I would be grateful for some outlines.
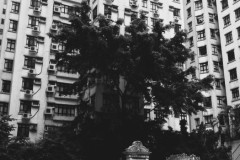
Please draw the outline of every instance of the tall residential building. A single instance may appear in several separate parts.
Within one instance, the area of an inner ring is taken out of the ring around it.
[[[50,31],[57,32],[57,24],[67,25],[70,24],[69,19],[69,14],[72,6],[80,3],[80,0],[59,0],[55,1],[51,0],[0,0],[0,19],[1,17],[0,32],[1,50],[0,57],[0,114],[8,114],[16,120],[11,123],[17,128],[11,133],[15,136],[20,136],[29,137],[32,142],[42,137],[45,131],[50,130],[74,119],[77,114],[78,95],[73,91],[69,91],[67,96],[62,93],[78,78],[78,74],[74,70],[66,68],[65,66],[56,65],[55,59],[55,55],[64,49],[64,43],[55,42],[47,35]]]
[[[240,32],[240,2],[237,0],[224,0],[220,1],[215,1],[217,6],[218,10],[217,14],[219,22],[219,32],[221,39],[221,46],[223,63],[224,69],[225,81],[227,100],[227,105],[232,105],[230,106],[234,107],[238,106],[240,101],[239,92],[239,85],[240,83],[238,79],[240,76],[240,65],[239,67],[240,61],[240,54],[239,56],[240,50],[239,46]]]
[[[223,61],[221,47],[220,37],[224,37],[219,35],[218,27],[222,25],[220,21],[220,25],[217,19],[217,9],[215,4],[213,0],[198,0],[194,1],[188,0],[184,0],[183,4],[184,16],[184,21],[188,34],[188,40],[187,47],[189,47],[194,56],[187,63],[187,68],[191,67],[195,67],[195,74],[191,77],[192,79],[197,78],[202,79],[209,75],[214,75],[215,79],[214,85],[212,91],[203,92],[204,96],[205,96],[203,105],[206,109],[206,111],[198,112],[197,115],[191,115],[191,130],[196,129],[199,125],[202,122],[211,128],[211,122],[217,120],[217,117],[221,110],[222,105],[226,95],[225,96],[224,72],[226,76],[226,71],[223,70]]]
[[[0,0],[0,80],[0,114],[10,114],[15,120],[11,123],[17,128],[11,133],[15,136],[22,136],[29,137],[33,142],[44,135],[45,131],[54,129],[74,119],[77,114],[77,106],[79,99],[75,91],[68,91],[68,95],[63,94],[79,76],[74,70],[56,64],[54,56],[64,50],[64,43],[55,41],[46,34],[52,32],[57,32],[59,26],[64,25],[69,25],[69,14],[72,6],[79,4],[82,0]],[[124,24],[121,28],[121,33],[124,33],[124,26],[129,25],[131,21],[140,16],[140,12],[146,16],[146,22],[151,30],[155,22],[159,19],[165,24],[174,24],[175,28],[165,34],[168,37],[172,37],[176,31],[184,28],[183,19],[183,12],[181,0],[168,1],[158,0],[90,0],[89,3],[92,9],[91,18],[94,22],[98,14],[104,15],[109,19],[115,21],[119,18],[124,18]],[[179,126],[179,121],[168,121],[173,128]],[[97,106],[100,103],[109,103],[103,100],[99,101],[97,97],[93,97]],[[147,111],[146,114],[147,117],[157,118]]]

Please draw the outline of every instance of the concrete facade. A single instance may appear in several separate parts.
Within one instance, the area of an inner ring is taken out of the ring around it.
[[[59,126],[63,123],[73,120],[77,113],[78,96],[73,93],[66,95],[61,94],[65,86],[71,85],[79,76],[75,73],[65,69],[60,66],[56,67],[54,60],[56,55],[60,52],[62,48],[58,43],[53,43],[47,34],[51,30],[55,30],[54,23],[59,22],[69,24],[68,20],[69,15],[67,10],[69,6],[73,6],[79,3],[79,0],[63,1],[65,0],[51,1],[39,1],[25,0],[5,1],[1,0],[0,3],[4,3],[4,5],[0,5],[0,9],[5,8],[6,12],[0,16],[5,22],[0,28],[3,28],[3,33],[0,37],[2,41],[1,49],[0,66],[1,83],[0,84],[0,112],[11,115],[16,120],[12,124],[17,128],[11,133],[15,136],[18,135],[29,137],[32,142],[42,137],[45,131]],[[55,111],[51,108],[55,106]]]
[[[238,77],[240,77],[240,71],[239,73],[240,67],[239,65],[240,61],[240,54],[239,56],[240,50],[239,46],[240,30],[240,2],[237,0],[230,0],[226,1],[224,0],[222,2],[218,1],[216,1],[216,5],[218,9],[217,15],[219,23],[219,31],[221,39],[221,46],[223,63],[224,69],[225,81],[227,100],[227,105],[231,105],[233,107],[238,106],[240,101],[239,94],[239,82]]]
[[[219,25],[217,18],[217,9],[215,3],[211,0],[206,1],[204,0],[191,1],[189,0],[184,0],[183,5],[184,9],[184,21],[188,35],[188,40],[187,47],[189,47],[194,55],[192,59],[187,62],[187,68],[191,67],[195,67],[196,73],[190,78],[194,79],[195,77],[200,79],[204,78],[209,75],[213,75],[215,79],[213,90],[207,92],[203,92],[205,99],[205,103],[203,104],[207,111],[199,112],[198,111],[197,115],[191,115],[191,130],[196,129],[201,122],[202,122],[211,128],[210,121],[217,121],[217,117],[220,111],[224,101],[225,97],[224,72],[222,64],[224,57],[222,58],[221,46],[220,37],[218,33],[218,26],[221,26],[221,22]]]

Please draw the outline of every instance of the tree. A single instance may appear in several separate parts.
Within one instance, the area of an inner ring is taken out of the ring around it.
[[[15,120],[9,117],[11,116],[1,115],[0,118],[0,159],[4,159],[8,160],[9,158],[8,152],[8,148],[7,148],[9,143],[11,139],[11,137],[10,139],[11,134],[10,132],[14,130],[14,127],[8,123],[12,121]]]
[[[119,109],[114,113],[97,112],[89,105],[87,101],[82,100],[79,109],[79,116],[70,130],[65,130],[65,134],[59,136],[65,147],[74,148],[73,154],[85,159],[95,159],[100,157],[113,160],[119,158],[123,149],[129,145],[133,140],[142,139],[147,136],[147,132],[144,132],[144,118],[126,107],[129,100],[129,95],[139,95],[150,103],[154,103],[156,108],[164,108],[163,112],[168,114],[171,107],[175,113],[186,112],[190,114],[203,109],[201,104],[203,97],[200,91],[211,89],[212,76],[208,77],[202,80],[189,81],[188,77],[193,73],[193,68],[184,70],[176,65],[181,64],[191,57],[189,51],[183,44],[186,40],[186,34],[183,32],[177,32],[173,38],[168,39],[164,37],[164,33],[174,26],[168,25],[164,26],[160,21],[157,21],[151,33],[144,21],[143,16],[133,21],[130,26],[126,28],[126,35],[119,34],[119,29],[122,24],[122,19],[114,22],[108,20],[102,15],[98,16],[96,24],[92,24],[88,16],[90,8],[84,1],[80,6],[76,7],[74,12],[70,19],[71,25],[65,26],[57,33],[49,33],[50,36],[57,41],[65,43],[65,49],[63,53],[56,53],[56,57],[58,65],[64,65],[70,68],[77,70],[80,75],[79,80],[74,84],[82,98],[85,93],[86,89],[97,80],[104,81],[106,86],[113,92],[117,93],[120,98]],[[120,85],[123,81],[124,87]],[[109,150],[108,154],[103,153]],[[73,132],[73,127],[77,133]]]
[[[75,84],[81,94],[88,88],[90,81],[103,78],[107,78],[108,86],[117,92],[121,99],[121,108],[123,112],[126,108],[125,105],[128,94],[140,94],[144,95],[146,100],[150,101],[154,101],[156,107],[163,107],[167,108],[172,107],[175,112],[187,111],[189,113],[194,113],[198,110],[203,109],[201,104],[202,100],[201,90],[206,89],[211,89],[211,84],[212,78],[208,77],[202,80],[189,81],[188,76],[192,74],[193,68],[184,70],[176,65],[185,62],[191,55],[188,49],[183,44],[186,40],[186,34],[183,32],[177,32],[173,38],[169,39],[164,37],[164,33],[171,29],[171,25],[164,26],[159,20],[150,34],[144,20],[140,18],[133,21],[130,26],[126,28],[127,35],[119,35],[119,29],[123,21],[121,20],[114,22],[107,20],[104,16],[98,15],[98,25],[91,24],[88,15],[90,9],[85,1],[80,6],[76,8],[74,13],[70,19],[71,25],[63,27],[58,34],[48,34],[54,39],[65,43],[66,47],[64,52],[56,55],[57,60],[59,65],[64,64],[71,68],[76,69],[80,75],[79,79]],[[119,88],[120,80],[124,80],[125,84],[124,88]],[[152,88],[151,97],[148,89],[149,85]],[[70,54],[74,51],[80,51],[75,54]]]
[[[229,160],[231,159],[229,155],[231,151],[231,147],[220,146],[219,143],[219,134],[221,133],[216,133],[212,130],[206,130],[205,126],[202,123],[199,128],[191,133],[187,133],[187,134],[177,131],[170,130],[164,131],[159,129],[153,128],[153,130],[149,132],[149,137],[146,141],[147,147],[150,147],[149,148],[152,153],[150,159],[153,160],[163,160],[173,154],[180,154],[185,153],[189,155],[193,154],[197,156],[202,160]]]

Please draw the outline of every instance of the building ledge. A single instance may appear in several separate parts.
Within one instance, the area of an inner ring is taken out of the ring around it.
[[[234,99],[232,99],[232,103],[233,102],[240,100],[240,97]]]
[[[232,41],[226,44],[225,46],[229,45],[233,43],[233,39]]]
[[[231,83],[239,80],[237,79],[232,79],[234,80],[230,80],[229,83]]]
[[[221,12],[223,12],[229,8],[229,6],[225,7],[224,10],[223,8]]]
[[[233,60],[231,61],[230,61],[226,64],[229,64],[235,62],[237,60]]]
[[[234,2],[233,1],[233,5],[240,1],[240,0],[238,0]]]
[[[224,29],[231,25],[231,23],[228,24],[223,27],[223,29]]]

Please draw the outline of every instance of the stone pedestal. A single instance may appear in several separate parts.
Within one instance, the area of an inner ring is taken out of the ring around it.
[[[151,152],[144,146],[143,145],[141,141],[134,141],[131,146],[130,146],[126,149],[124,153],[126,156],[126,160],[149,160],[149,156]]]

